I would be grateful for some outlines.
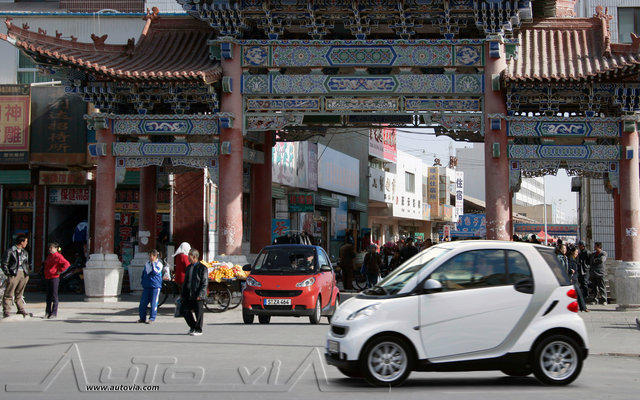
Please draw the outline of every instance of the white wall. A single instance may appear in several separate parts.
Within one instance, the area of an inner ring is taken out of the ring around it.
[[[613,17],[610,22],[611,36],[611,42],[618,42],[618,31],[617,26],[618,20],[617,7],[640,7],[640,0],[579,0],[576,7],[577,15],[580,17],[592,17],[595,13],[595,8],[599,5],[607,8],[607,13]]]
[[[422,191],[423,175],[426,171],[427,166],[423,164],[421,159],[400,151],[397,152],[396,176],[396,190],[393,205],[393,216],[397,217],[421,220],[423,219],[422,203],[423,199]],[[414,174],[415,178],[415,189],[413,194],[405,191],[405,171]]]
[[[12,23],[20,27],[24,23],[28,23],[31,31],[36,31],[40,28],[46,30],[48,35],[55,36],[56,29],[63,34],[63,38],[68,38],[72,35],[78,38],[79,42],[92,42],[90,35],[94,32],[98,37],[108,33],[107,44],[125,44],[129,38],[135,37],[137,42],[145,22],[139,17],[78,17],[55,16],[51,17],[14,17]],[[0,84],[9,84],[16,83],[17,76],[18,54],[17,48],[5,41],[0,40]],[[6,34],[6,24],[0,24],[0,32]]]
[[[456,150],[456,154],[458,161],[457,170],[460,170],[464,172],[464,194],[480,200],[485,201],[485,184],[484,161],[484,143],[473,143],[473,147],[469,148],[461,148]]]

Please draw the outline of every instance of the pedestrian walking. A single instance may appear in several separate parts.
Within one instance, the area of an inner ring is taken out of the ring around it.
[[[567,253],[567,249],[565,244],[561,244],[557,246],[556,247],[555,252],[556,256],[563,267],[565,271],[568,271],[568,262],[566,254]]]
[[[174,259],[174,279],[177,284],[181,287],[184,281],[185,273],[187,266],[190,264],[188,255],[191,248],[190,244],[186,242],[182,242],[178,248],[173,255]]]
[[[573,284],[577,294],[577,299],[580,311],[588,312],[585,299],[582,291],[578,283],[578,278],[579,276],[578,271],[580,267],[579,264],[579,248],[572,245],[567,252],[567,259],[568,265],[567,272],[569,275],[572,284]]]
[[[46,285],[46,299],[45,318],[52,319],[57,317],[58,305],[58,293],[60,274],[69,268],[70,264],[59,251],[59,243],[53,242],[48,245],[49,254],[44,263],[44,274]]]
[[[367,280],[367,287],[372,287],[376,285],[380,274],[380,270],[382,265],[382,259],[379,253],[376,251],[377,249],[375,245],[370,245],[368,251],[365,255],[363,264]]]
[[[163,271],[163,265],[161,261],[159,261],[159,252],[154,249],[149,252],[149,259],[146,263],[142,273],[141,282],[143,289],[139,306],[139,318],[138,323],[145,323],[149,324],[155,321],[157,314],[158,301],[160,292],[162,287]],[[150,306],[150,311],[149,320],[147,320],[147,307]]]
[[[594,246],[594,250],[590,258],[590,273],[589,277],[594,291],[595,303],[607,304],[607,299],[605,277],[605,265],[607,258],[607,253],[602,248],[602,242],[596,242]]]
[[[5,291],[3,297],[3,317],[9,317],[12,303],[16,304],[17,313],[26,316],[31,315],[25,311],[25,302],[23,296],[25,288],[29,279],[30,268],[29,263],[29,257],[26,248],[28,244],[28,238],[24,235],[18,235],[15,242],[15,245],[6,251],[2,258],[1,269],[6,276]]]
[[[350,235],[345,236],[345,241],[339,250],[339,265],[342,271],[343,283],[343,288],[346,290],[353,290],[353,284],[354,262],[356,255],[353,243],[353,240]]]
[[[199,252],[192,248],[189,252],[189,257],[190,265],[186,268],[185,277],[182,288],[181,297],[182,314],[190,329],[188,334],[194,336],[202,335],[203,319],[203,304],[207,294],[208,278],[208,270],[206,266],[199,261]]]

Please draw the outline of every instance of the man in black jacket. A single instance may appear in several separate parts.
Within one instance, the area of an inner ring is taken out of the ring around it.
[[[189,335],[196,336],[202,335],[203,317],[203,305],[207,294],[208,276],[208,268],[199,261],[199,252],[193,248],[189,252],[189,260],[191,264],[185,269],[185,278],[183,283],[181,296],[182,304],[182,313],[187,323],[190,328]],[[195,320],[193,314],[193,313],[195,313]]]
[[[578,280],[578,284],[584,296],[588,298],[588,281],[590,265],[590,254],[585,245],[584,241],[579,241],[578,244],[579,251],[578,258],[578,269],[577,274]]]
[[[406,241],[405,247],[402,248],[400,252],[401,259],[401,263],[403,263],[407,261],[407,260],[411,258],[419,252],[418,248],[412,243],[414,243],[414,239],[412,237],[408,237]]]
[[[591,255],[590,260],[590,278],[595,295],[595,301],[598,303],[607,304],[607,299],[605,279],[606,270],[605,269],[605,265],[607,258],[607,253],[602,248],[601,242],[596,242],[594,246],[594,251]]]
[[[6,277],[5,291],[3,297],[3,317],[8,317],[10,313],[11,305],[14,301],[17,308],[17,313],[27,317],[28,314],[25,309],[25,304],[23,296],[26,285],[29,279],[30,270],[28,252],[25,250],[28,243],[28,238],[24,235],[19,235],[16,240],[16,244],[6,251],[2,258],[1,268]]]

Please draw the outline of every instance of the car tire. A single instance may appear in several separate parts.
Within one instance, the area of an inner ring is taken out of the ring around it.
[[[525,377],[531,374],[532,370],[528,368],[503,368],[505,369],[501,369],[501,372],[508,376],[513,377]]]
[[[328,316],[327,317],[329,323],[331,323],[332,318],[335,313],[337,308],[338,308],[339,304],[339,299],[337,296],[334,303],[334,310],[332,314]]]
[[[318,297],[316,303],[316,305],[314,309],[314,313],[310,316],[309,317],[310,323],[316,325],[314,324],[319,324],[321,319],[322,314],[320,297]]]
[[[347,368],[343,367],[338,367],[338,370],[344,375],[350,378],[363,378],[363,376],[362,372],[356,369]]]
[[[567,385],[574,381],[579,375],[581,371],[583,363],[583,355],[582,351],[574,339],[568,336],[561,335],[552,335],[543,339],[535,346],[532,356],[533,358],[531,363],[535,377],[544,384],[556,386]]]
[[[360,368],[363,372],[364,377],[367,382],[374,386],[382,386],[387,387],[400,385],[405,381],[412,371],[414,360],[413,352],[409,344],[404,340],[395,336],[389,335],[383,335],[369,342],[365,347],[361,355],[360,361]]]
[[[245,324],[252,324],[254,320],[254,315],[249,312],[248,310],[243,308],[242,312],[243,322]]]
[[[260,324],[269,324],[270,322],[271,316],[269,315],[258,315],[258,320]]]

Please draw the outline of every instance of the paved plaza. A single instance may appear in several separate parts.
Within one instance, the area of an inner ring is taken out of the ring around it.
[[[198,338],[186,335],[187,328],[182,319],[173,319],[173,306],[163,306],[157,321],[153,325],[136,324],[137,298],[128,295],[120,303],[106,304],[87,303],[71,296],[63,297],[58,320],[42,320],[44,305],[40,296],[34,295],[27,299],[33,318],[12,317],[0,323],[3,339],[0,355],[4,361],[0,367],[3,399],[130,398],[171,399],[183,394],[195,399],[234,399],[365,398],[370,399],[404,398],[473,398],[522,399],[546,398],[581,399],[594,398],[635,399],[640,388],[640,331],[635,328],[635,312],[614,312],[614,306],[593,306],[591,312],[581,314],[587,324],[591,343],[591,356],[586,360],[583,372],[574,384],[561,388],[544,387],[533,378],[509,378],[497,372],[443,373],[414,373],[403,387],[390,389],[372,389],[362,381],[347,379],[323,361],[324,343],[328,323],[311,326],[306,318],[274,318],[270,325],[243,325],[239,309],[218,314],[206,313],[204,335]],[[103,391],[120,386],[149,386],[158,392],[125,391],[116,394]]]

